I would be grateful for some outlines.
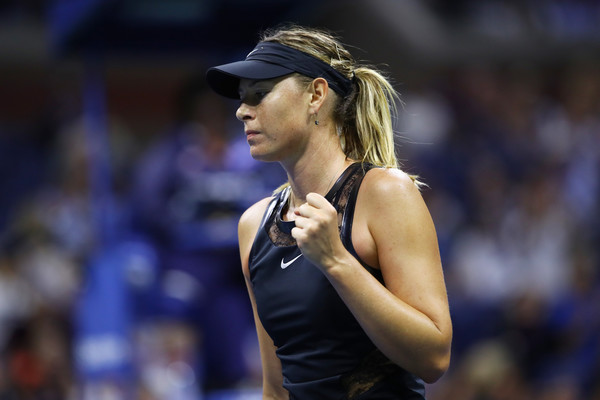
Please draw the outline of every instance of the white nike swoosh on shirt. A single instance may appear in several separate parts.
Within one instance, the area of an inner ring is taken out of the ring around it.
[[[303,255],[301,254],[291,260],[287,262],[286,263],[282,257],[281,261],[281,269],[285,269],[289,266],[300,257]]]

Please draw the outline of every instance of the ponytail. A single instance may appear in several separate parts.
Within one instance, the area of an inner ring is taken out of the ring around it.
[[[358,65],[352,56],[335,36],[326,31],[293,25],[288,25],[277,29],[265,31],[260,41],[274,41],[302,51],[315,57],[328,64],[353,82],[353,91],[344,97],[338,96],[337,103],[334,108],[333,116],[344,152],[348,158],[382,167],[400,168],[395,151],[395,137],[392,125],[392,116],[396,114],[400,98],[388,79],[374,68]],[[424,186],[416,176],[410,176],[418,187]]]
[[[355,84],[354,92],[341,101],[336,113],[337,121],[342,127],[342,136],[344,144],[344,151],[349,158],[367,162],[379,166],[397,168],[398,164],[395,152],[394,134],[392,126],[392,113],[396,113],[396,101],[399,101],[399,96],[387,79],[375,70],[367,67],[359,67],[354,70],[353,80]]]
[[[390,83],[380,72],[368,67],[361,66],[355,69],[353,80],[355,84],[355,90],[341,102],[336,110],[336,117],[342,129],[341,139],[346,157],[382,167],[395,168],[400,167],[396,154],[395,139],[392,123],[392,118],[397,112],[397,104],[401,104],[400,96]],[[409,175],[417,187],[421,188],[427,186],[415,175]]]

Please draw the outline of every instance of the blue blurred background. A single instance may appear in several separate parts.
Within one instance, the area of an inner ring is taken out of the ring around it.
[[[55,399],[218,400],[259,398],[260,364],[250,309],[239,266],[235,227],[241,211],[286,180],[277,164],[259,164],[249,157],[241,125],[234,117],[235,103],[214,96],[204,85],[206,67],[242,58],[256,42],[259,31],[285,21],[335,30],[357,58],[381,67],[393,80],[405,103],[394,122],[398,132],[398,151],[408,172],[418,174],[429,186],[423,193],[437,226],[454,325],[453,358],[449,372],[428,390],[430,400],[600,400],[600,3],[596,0],[358,0],[354,1],[318,0],[5,0],[0,3],[0,399]]]

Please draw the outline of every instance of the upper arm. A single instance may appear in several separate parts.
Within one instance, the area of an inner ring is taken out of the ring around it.
[[[265,330],[258,316],[255,298],[250,279],[249,268],[249,257],[253,242],[258,230],[265,211],[270,201],[270,197],[262,200],[251,207],[244,213],[240,219],[238,227],[238,235],[242,268],[252,307],[260,350],[262,368],[263,372],[263,399],[288,399],[287,391],[283,388],[283,378],[281,364],[275,352],[276,348],[272,340]]]
[[[373,239],[376,250],[376,257],[387,288],[400,299],[430,318],[440,331],[446,333],[450,341],[451,325],[446,291],[435,227],[426,205],[418,189],[408,175],[401,171],[393,169],[373,169],[364,179],[365,190],[360,192],[363,198],[359,199],[366,208],[368,230]]]

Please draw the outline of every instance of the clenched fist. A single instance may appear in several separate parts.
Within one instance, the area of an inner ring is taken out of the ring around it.
[[[296,217],[295,222],[295,226],[291,232],[303,254],[307,258],[314,264],[323,270],[326,270],[336,264],[341,256],[347,252],[343,245],[339,236],[337,217],[337,211],[329,202],[326,198],[316,193],[309,193],[306,198],[306,202],[300,206],[295,210]]]

